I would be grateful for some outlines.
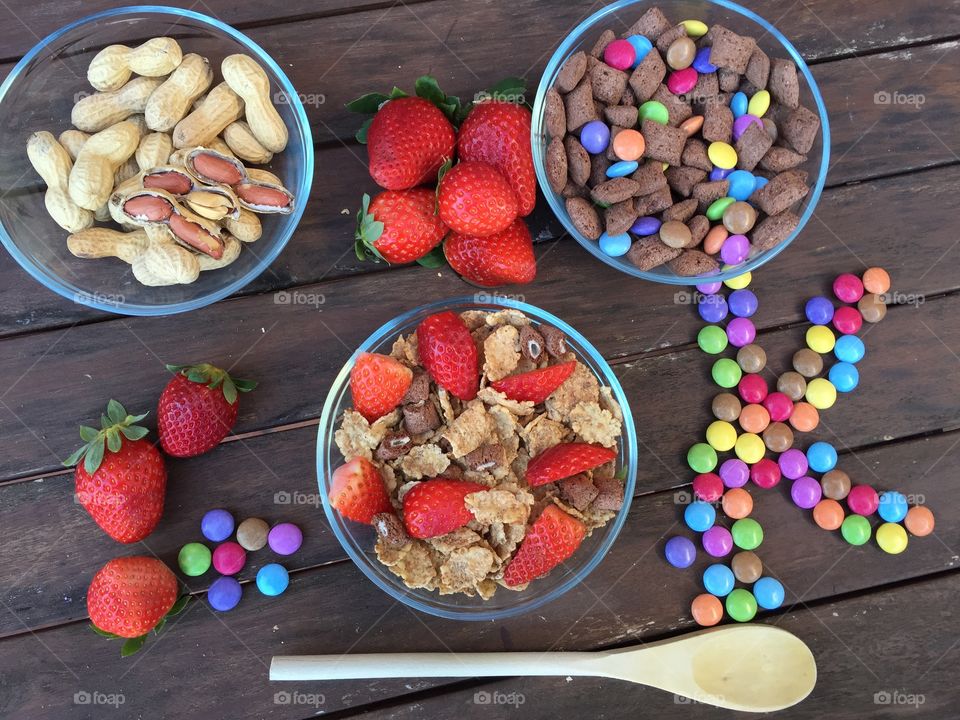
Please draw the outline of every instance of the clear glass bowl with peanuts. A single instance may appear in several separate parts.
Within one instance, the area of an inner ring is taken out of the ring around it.
[[[493,621],[527,612],[553,600],[580,584],[605,556],[625,523],[636,482],[638,441],[624,390],[609,365],[583,335],[559,318],[539,308],[507,298],[480,293],[476,296],[443,300],[411,310],[385,324],[362,343],[337,376],[323,408],[318,434],[317,469],[320,494],[327,520],[346,552],[370,580],[397,600],[423,612],[452,619]],[[463,400],[436,381],[429,357],[433,340],[418,341],[434,322],[452,323],[465,347],[470,342],[477,348],[476,397]],[[411,378],[401,404],[378,418],[367,418],[362,390],[354,390],[351,377],[359,361],[365,369],[371,361]],[[589,590],[583,602],[594,602]]]
[[[223,22],[192,11],[144,5],[106,11],[70,24],[41,41],[19,62],[0,88],[0,122],[6,141],[0,149],[0,241],[21,266],[46,287],[72,301],[104,311],[133,315],[161,315],[197,309],[241,290],[265,270],[283,250],[302,216],[313,176],[313,145],[310,127],[298,95],[282,70],[258,45]]]

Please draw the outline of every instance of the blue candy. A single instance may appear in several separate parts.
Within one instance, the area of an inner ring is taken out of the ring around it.
[[[748,113],[749,100],[745,93],[741,91],[736,93],[735,93],[730,102],[730,108],[735,118],[738,118]]]
[[[908,509],[907,499],[902,493],[895,491],[888,491],[881,494],[879,498],[878,512],[883,520],[887,522],[896,523],[902,521],[906,516]]]
[[[772,577],[765,576],[758,579],[754,585],[753,589],[753,593],[758,605],[762,608],[769,610],[777,609],[782,605],[785,597],[784,589],[781,583]]]
[[[607,149],[610,139],[610,129],[606,124],[599,120],[595,120],[585,124],[580,132],[580,142],[587,151],[592,154],[598,154],[603,152]]]
[[[651,216],[645,216],[637,219],[631,227],[629,231],[639,236],[648,236],[657,233],[662,223],[658,218]]]
[[[636,52],[636,58],[632,66],[635,69],[643,60],[653,47],[651,41],[642,35],[630,35],[627,39]]]
[[[714,525],[716,517],[716,511],[713,506],[705,502],[697,500],[690,503],[686,508],[684,512],[684,521],[690,529],[699,532],[704,532]]]
[[[696,548],[694,544],[690,539],[680,536],[673,536],[667,542],[665,548],[665,556],[668,562],[673,566],[679,568],[685,568],[690,566],[694,561],[696,557]]]
[[[858,337],[854,335],[843,335],[836,340],[834,349],[834,353],[838,360],[848,363],[857,363],[865,356],[865,347],[863,341]]]
[[[810,445],[806,452],[809,468],[819,473],[825,473],[831,470],[836,466],[838,457],[836,449],[830,443],[819,441]]]
[[[704,47],[698,51],[692,64],[693,68],[700,74],[708,74],[717,72],[717,67],[709,62],[710,59],[711,47]]]
[[[637,170],[639,166],[638,161],[619,161],[610,166],[606,171],[606,176],[609,178],[615,178],[624,177],[631,174]]]
[[[721,294],[713,294],[711,295],[706,295],[699,299],[698,306],[698,312],[704,321],[710,323],[717,323],[724,319],[728,313],[728,307],[726,299]]]
[[[828,298],[821,296],[817,296],[808,300],[805,306],[805,314],[809,322],[815,325],[826,325],[832,320],[834,313],[834,307],[832,303]]]
[[[609,235],[604,231],[599,238],[599,245],[602,251],[607,255],[613,257],[619,257],[625,254],[629,249],[631,245],[631,240],[629,234],[624,233],[613,235]]]
[[[731,292],[727,299],[727,303],[730,311],[734,316],[747,318],[753,316],[758,308],[758,300],[755,294],[749,289],[740,289]]]
[[[209,603],[216,611],[225,612],[231,610],[239,603],[242,593],[242,586],[235,578],[227,576],[222,576],[212,583],[208,590],[207,597]]]
[[[755,176],[756,186],[755,190],[759,190],[766,186],[769,182],[768,178],[760,176]]]
[[[277,563],[270,563],[260,568],[256,577],[256,584],[261,593],[268,596],[274,596],[279,595],[285,591],[289,584],[289,576],[287,570],[281,565]]]
[[[831,367],[828,373],[828,380],[835,386],[837,391],[842,392],[849,392],[855,389],[859,382],[859,372],[854,364],[847,362],[838,362]]]
[[[226,540],[233,533],[234,527],[234,518],[226,509],[215,509],[207,512],[203,517],[201,523],[201,531],[205,538],[214,542],[220,542]]]
[[[754,175],[748,171],[744,170],[734,170],[727,177],[729,184],[727,195],[733,197],[739,201],[746,201],[756,189],[756,179]]]
[[[726,565],[720,563],[716,563],[709,566],[703,573],[703,583],[707,592],[719,597],[723,597],[729,594],[733,590],[735,583],[735,576],[732,570]]]
[[[726,169],[714,167],[709,176],[709,180],[712,181],[722,180],[728,178],[726,177],[732,173],[731,169]]]

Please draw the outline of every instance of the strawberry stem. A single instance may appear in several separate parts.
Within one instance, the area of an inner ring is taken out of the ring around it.
[[[238,392],[248,392],[256,388],[258,383],[255,381],[232,378],[227,371],[223,370],[208,363],[202,363],[197,365],[165,365],[168,371],[181,374],[189,380],[196,383],[205,385],[211,389],[221,388],[225,399],[232,405],[237,401]]]

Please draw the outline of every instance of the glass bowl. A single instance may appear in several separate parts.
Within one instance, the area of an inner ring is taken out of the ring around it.
[[[308,199],[313,175],[313,141],[306,113],[288,77],[260,46],[223,22],[196,12],[160,6],[138,6],[108,10],[77,21],[44,38],[18,63],[0,87],[0,129],[5,140],[0,149],[0,241],[25,270],[46,287],[71,300],[104,311],[130,315],[163,315],[197,309],[238,291],[263,272],[281,252],[296,228]],[[27,160],[26,143],[32,132],[46,129],[56,136],[70,128],[71,107],[78,99],[93,91],[86,79],[87,65],[99,50],[110,44],[137,45],[160,34],[176,38],[184,49],[210,58],[215,83],[220,82],[219,61],[231,53],[248,53],[262,66],[270,79],[274,102],[289,131],[289,145],[266,167],[279,176],[296,198],[295,211],[288,215],[261,215],[263,235],[256,243],[245,243],[238,259],[226,268],[205,272],[192,284],[145,288],[134,279],[128,265],[117,259],[82,260],[68,253],[65,240],[68,233],[53,222],[44,208],[44,184]]]
[[[829,163],[830,134],[827,112],[819,89],[808,67],[795,47],[770,23],[753,12],[727,0],[620,0],[601,9],[579,24],[561,43],[548,62],[536,94],[531,131],[534,165],[540,187],[551,208],[569,234],[598,259],[624,273],[655,282],[677,285],[693,285],[701,282],[725,280],[760,267],[781,253],[800,233],[812,215],[823,190]],[[718,23],[737,33],[754,37],[759,47],[770,56],[793,59],[800,73],[800,103],[819,114],[821,130],[802,168],[808,169],[813,180],[813,186],[796,211],[801,218],[794,231],[779,244],[750,258],[745,262],[711,275],[681,276],[664,266],[647,271],[637,268],[624,257],[611,257],[602,252],[597,241],[586,238],[574,227],[565,209],[565,200],[550,187],[545,170],[546,134],[544,122],[545,96],[567,58],[581,49],[588,51],[604,29],[610,28],[619,34],[634,23],[648,8],[658,6],[672,23],[690,19],[700,20],[710,25]]]
[[[319,489],[327,519],[343,548],[368,578],[395,599],[417,610],[445,618],[463,620],[497,620],[527,612],[557,598],[578,584],[601,562],[624,525],[635,488],[637,468],[637,442],[634,424],[626,396],[611,368],[588,340],[563,320],[535,306],[505,298],[479,294],[475,296],[441,300],[406,312],[383,325],[360,345],[336,377],[323,409],[319,427],[316,456]],[[328,497],[332,473],[344,460],[333,439],[344,409],[351,406],[349,375],[357,356],[364,352],[389,353],[396,336],[413,332],[422,320],[434,313],[450,310],[458,313],[469,310],[497,311],[504,308],[513,308],[523,312],[536,324],[547,323],[566,333],[568,348],[576,354],[578,359],[593,371],[601,383],[610,387],[624,414],[623,433],[617,461],[618,470],[626,470],[624,504],[620,511],[605,527],[594,530],[570,559],[545,577],[532,581],[524,591],[516,592],[500,588],[490,601],[458,594],[441,596],[437,591],[410,589],[377,559],[374,549],[376,534],[372,527],[346,520],[330,505]]]

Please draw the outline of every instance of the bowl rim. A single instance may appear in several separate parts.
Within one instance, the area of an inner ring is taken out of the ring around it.
[[[531,147],[537,180],[549,206],[568,234],[595,257],[616,270],[628,275],[663,284],[688,286],[731,279],[755,270],[776,257],[796,239],[812,216],[820,199],[829,169],[831,139],[828,114],[819,88],[808,66],[794,45],[772,24],[756,13],[730,0],[697,0],[705,3],[718,6],[742,15],[756,23],[779,42],[802,73],[816,105],[821,125],[822,150],[816,182],[796,228],[789,236],[774,247],[739,265],[725,268],[714,274],[688,277],[659,274],[614,261],[621,260],[606,255],[595,241],[588,240],[570,223],[558,195],[549,185],[543,154],[535,151],[545,131],[543,124],[545,100],[549,80],[555,73],[580,35],[609,15],[632,5],[655,4],[647,0],[619,0],[592,14],[571,30],[551,56],[541,78],[533,107],[531,129]]]
[[[628,399],[612,368],[590,341],[568,323],[549,312],[531,304],[503,296],[479,293],[472,296],[460,296],[433,301],[402,313],[380,326],[352,353],[332,383],[323,407],[317,434],[316,467],[318,488],[327,521],[341,545],[354,563],[375,585],[395,599],[416,610],[447,619],[477,621],[498,620],[521,615],[557,599],[585,579],[603,560],[618,537],[627,519],[636,486],[638,458],[638,444],[635,425]],[[349,381],[349,374],[359,354],[369,351],[417,316],[462,306],[517,309],[538,321],[549,323],[577,341],[584,354],[603,371],[600,379],[609,386],[622,410],[623,420],[622,437],[626,471],[623,506],[607,527],[606,534],[585,564],[553,589],[506,608],[462,612],[427,604],[412,596],[399,584],[386,581],[369,567],[367,560],[352,540],[343,533],[325,491],[323,478],[330,463],[330,448],[323,437],[336,420],[336,399],[341,390]]]
[[[195,310],[214,303],[242,289],[265,271],[285,248],[301,220],[309,198],[314,172],[314,145],[312,131],[305,110],[297,92],[286,74],[269,54],[248,36],[217,18],[191,10],[157,5],[139,5],[115,8],[88,15],[72,22],[49,34],[37,43],[20,59],[0,86],[0,104],[28,65],[44,50],[75,29],[100,21],[123,16],[152,13],[187,18],[208,25],[230,37],[251,51],[257,60],[272,71],[294,113],[296,121],[304,137],[303,142],[304,156],[303,161],[304,179],[294,196],[304,200],[297,203],[291,216],[291,223],[285,237],[280,237],[274,247],[260,257],[248,272],[228,284],[201,297],[186,301],[162,305],[149,305],[103,301],[99,294],[71,288],[61,279],[49,274],[15,244],[5,225],[0,222],[0,241],[15,260],[31,277],[45,287],[73,302],[112,314],[135,316],[164,316]]]

